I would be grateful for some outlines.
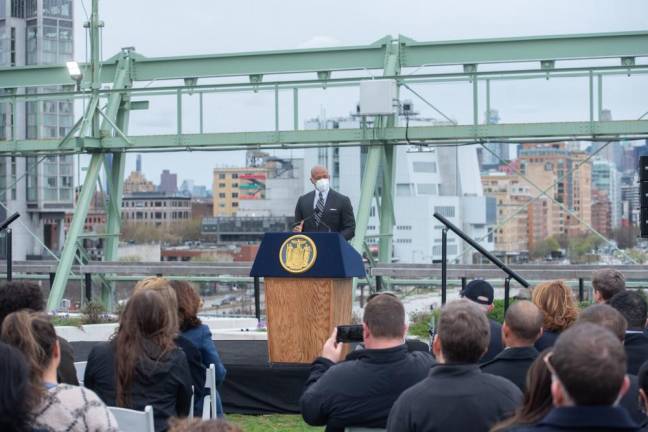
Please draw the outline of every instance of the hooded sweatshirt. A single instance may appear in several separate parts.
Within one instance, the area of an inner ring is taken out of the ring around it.
[[[192,382],[186,357],[183,351],[177,348],[163,355],[159,355],[159,348],[148,343],[145,347],[146,354],[137,362],[128,394],[128,399],[125,407],[142,411],[148,404],[153,407],[155,426],[155,432],[165,431],[168,427],[167,421],[170,417],[181,416],[186,416],[189,412],[192,390]],[[90,352],[84,378],[84,386],[92,390],[109,406],[116,406],[116,388],[115,359],[116,344],[114,340],[96,345]]]

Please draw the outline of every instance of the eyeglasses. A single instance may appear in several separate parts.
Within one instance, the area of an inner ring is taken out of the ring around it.
[[[548,352],[543,358],[544,362],[552,376],[552,379],[557,381],[561,386],[563,390],[564,395],[568,400],[573,401],[573,399],[569,393],[566,387],[560,378],[554,366],[552,365],[550,360],[554,352]]]

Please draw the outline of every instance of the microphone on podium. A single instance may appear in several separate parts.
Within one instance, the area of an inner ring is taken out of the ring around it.
[[[294,224],[292,227],[293,230],[298,226],[304,222],[308,220],[312,219],[317,215],[321,213],[320,212],[316,207],[313,214],[305,218],[301,221]],[[332,232],[332,230],[329,225],[324,222],[321,218],[322,216],[320,215],[320,220],[318,225],[322,225],[329,231],[327,232]],[[323,216],[323,214],[325,212],[321,212]]]

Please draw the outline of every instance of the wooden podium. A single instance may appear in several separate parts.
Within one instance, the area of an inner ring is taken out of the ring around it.
[[[268,339],[269,361],[275,363],[311,363],[321,352],[322,346],[336,325],[350,324],[352,308],[352,277],[365,277],[364,267],[361,256],[337,233],[266,233],[260,247],[251,272],[251,276],[263,276],[265,283],[265,300],[268,325]]]

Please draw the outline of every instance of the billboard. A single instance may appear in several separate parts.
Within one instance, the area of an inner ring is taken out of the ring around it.
[[[267,177],[267,173],[263,172],[264,173],[253,173],[239,174],[239,200],[256,200],[265,199],[265,194]]]

